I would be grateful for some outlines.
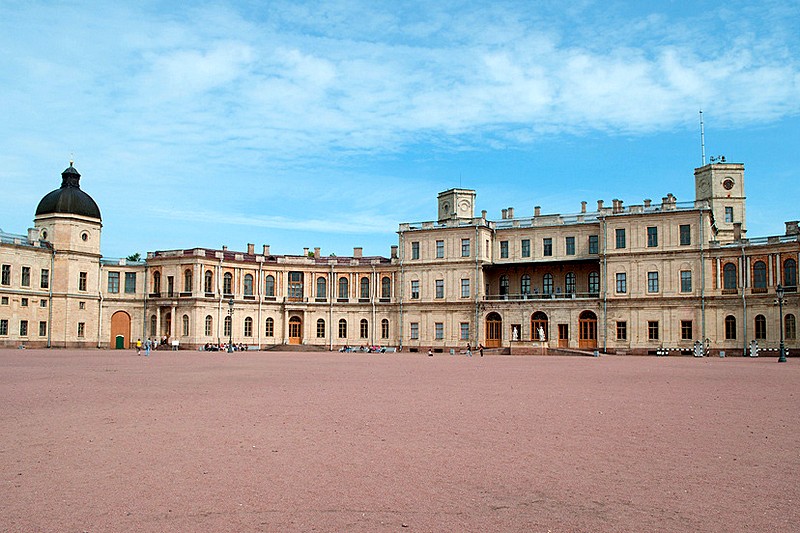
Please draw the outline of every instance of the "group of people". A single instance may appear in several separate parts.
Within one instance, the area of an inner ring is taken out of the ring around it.
[[[208,343],[203,346],[203,351],[221,351],[225,352],[229,351],[229,343],[220,343],[218,344]],[[232,347],[232,351],[246,351],[249,347],[245,344],[241,343],[235,344],[235,343],[231,345]]]
[[[141,339],[137,339],[136,346],[137,356],[141,356],[142,349],[144,348],[144,356],[149,356],[152,349],[155,349],[158,345],[158,341],[154,341],[149,338],[143,342]]]
[[[468,343],[464,352],[460,352],[471,358],[473,355],[473,351],[480,353],[480,357],[483,357],[484,353],[484,349],[483,345],[479,343],[478,345],[473,348],[471,344]],[[433,349],[429,348],[428,352],[428,356],[431,357],[433,356]],[[455,355],[455,351],[451,349],[451,355]]]
[[[386,348],[378,345],[367,346],[363,345],[357,348],[347,345],[343,345],[339,350],[340,353],[386,353]]]

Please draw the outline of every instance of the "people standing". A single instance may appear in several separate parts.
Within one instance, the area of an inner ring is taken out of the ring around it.
[[[483,357],[484,353],[484,349],[483,345],[479,343],[478,348],[480,355],[480,357]]]

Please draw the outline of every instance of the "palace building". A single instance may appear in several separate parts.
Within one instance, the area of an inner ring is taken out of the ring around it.
[[[167,338],[183,349],[231,341],[262,349],[293,344],[335,350],[343,346],[381,345],[406,350],[463,350],[468,343],[513,354],[581,351],[626,354],[691,353],[698,348],[735,355],[748,353],[753,340],[763,349],[776,349],[782,331],[791,352],[797,349],[797,270],[800,236],[797,222],[787,222],[785,236],[747,237],[744,165],[716,162],[694,170],[695,200],[681,203],[672,195],[630,206],[617,199],[588,208],[585,201],[576,215],[544,214],[535,206],[532,214],[517,216],[513,207],[503,209],[501,219],[490,221],[485,210],[475,216],[475,190],[453,189],[439,193],[437,220],[401,224],[389,257],[366,257],[355,247],[352,257],[324,257],[317,248],[299,255],[277,255],[248,243],[246,251],[198,248],[149,252],[143,261],[103,258],[99,250],[103,219],[96,203],[80,186],[80,174],[72,165],[63,172],[61,187],[44,196],[35,210],[34,227],[19,235],[0,232],[0,346],[129,348],[138,338]],[[775,299],[779,285],[785,292],[783,318]]]

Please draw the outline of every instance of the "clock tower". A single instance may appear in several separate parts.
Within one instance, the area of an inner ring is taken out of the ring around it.
[[[711,210],[713,239],[722,242],[733,242],[735,238],[735,226],[741,230],[740,236],[744,237],[746,230],[746,220],[744,182],[744,164],[717,162],[695,169],[696,202],[707,201]]]
[[[451,189],[438,194],[438,221],[442,222],[449,219],[472,219],[474,216],[474,207],[476,192],[468,189]]]

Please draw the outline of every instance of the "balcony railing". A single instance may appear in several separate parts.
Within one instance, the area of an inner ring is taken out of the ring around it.
[[[562,300],[581,299],[595,299],[599,297],[599,292],[583,292],[579,293],[526,293],[516,294],[494,295],[485,295],[482,297],[483,301],[512,301],[535,300],[549,300],[558,299]]]

